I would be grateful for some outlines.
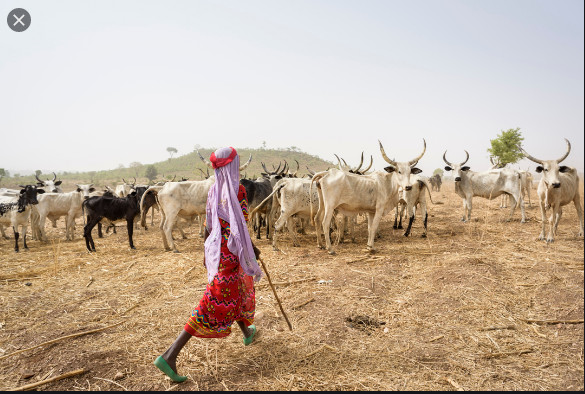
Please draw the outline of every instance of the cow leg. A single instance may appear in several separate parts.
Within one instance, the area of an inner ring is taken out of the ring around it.
[[[127,227],[128,231],[129,243],[131,249],[136,249],[133,243],[133,237],[134,223],[134,219],[132,216],[131,218],[127,218]]]
[[[18,240],[19,236],[18,229],[17,230],[18,225],[14,226],[13,225],[13,229],[15,240],[15,249],[14,247],[15,252],[19,252]]]
[[[28,249],[28,247],[26,241],[27,226],[26,225],[22,225],[24,226],[21,226],[21,231],[23,235],[23,245],[24,249]]]
[[[99,238],[103,238],[102,227],[102,223],[100,222],[97,224],[98,228],[98,236]],[[88,220],[89,222],[89,218],[88,216]]]
[[[409,222],[407,228],[407,229],[404,234],[405,237],[408,237],[410,234],[412,226],[414,219],[414,211],[413,206],[407,206],[407,213],[409,218]],[[401,213],[401,218],[402,216],[402,211]]]
[[[167,216],[164,210],[162,208],[161,211],[161,219],[159,227],[161,233],[163,244],[165,250],[171,250],[168,242],[166,230],[166,226]],[[172,238],[172,234],[171,232],[171,236]]]
[[[399,219],[398,229],[403,229],[402,221],[404,213],[405,207],[407,207],[403,204],[400,204],[400,208]]]
[[[562,215],[562,207],[559,206],[558,212],[555,219],[554,228],[554,234],[556,237],[557,233],[558,225],[561,219]]]
[[[172,231],[175,226],[178,219],[176,211],[172,210],[172,211],[166,213],[166,218],[164,222],[163,231],[163,241],[166,250],[173,250],[173,252],[177,253],[179,252],[175,245],[174,241],[172,237]],[[165,243],[165,236],[167,241]]]
[[[332,248],[331,240],[329,230],[331,223],[331,222],[333,215],[333,210],[326,207],[324,213],[324,218],[322,224],[322,228],[324,233],[325,241],[325,248],[328,250],[329,254],[334,255],[335,253]]]
[[[369,224],[370,224],[368,240],[367,247],[371,253],[375,253],[374,242],[375,237],[381,218],[381,214],[383,210],[377,208],[375,214],[369,213]]]
[[[398,224],[397,226],[398,220],[398,206],[396,206],[395,209],[395,218],[394,222],[393,229],[398,229]]]
[[[6,235],[5,231],[4,226],[0,224],[0,232],[3,238],[5,239],[9,239],[10,238]]]
[[[151,209],[151,224],[150,222],[151,228],[154,224],[154,206],[152,206]]]
[[[558,213],[559,205],[560,204],[556,203],[555,204],[551,206],[551,215],[549,219],[549,228],[548,235],[546,241],[548,243],[554,242],[554,226]]]
[[[576,209],[579,220],[579,232],[578,236],[583,236],[584,234],[584,219],[583,210],[581,206],[579,193],[576,193],[575,197],[573,201]]]
[[[51,223],[52,221],[52,226],[53,228],[57,228],[57,219],[50,219]]]
[[[102,218],[96,218],[94,217],[90,219],[88,215],[88,221],[87,223],[84,227],[84,237],[86,241],[86,246],[89,252],[95,252],[95,246],[91,233],[92,229],[94,228],[96,224],[98,224],[101,219]]]

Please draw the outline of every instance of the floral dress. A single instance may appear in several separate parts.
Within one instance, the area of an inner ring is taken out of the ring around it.
[[[255,308],[255,291],[252,277],[244,274],[236,255],[232,254],[227,247],[227,240],[230,234],[230,224],[220,218],[221,232],[222,236],[221,243],[220,260],[217,274],[213,279],[212,283],[208,284],[199,305],[194,309],[184,328],[189,333],[193,336],[204,338],[219,338],[228,336],[231,332],[231,326],[234,321],[243,321],[246,326],[253,324]],[[240,184],[238,192],[238,198],[246,223],[248,220],[246,189]]]

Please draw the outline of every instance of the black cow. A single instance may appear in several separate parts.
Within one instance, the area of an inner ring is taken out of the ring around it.
[[[94,242],[91,233],[92,229],[104,218],[112,222],[125,219],[127,223],[130,249],[135,249],[132,238],[133,234],[134,220],[140,213],[140,200],[147,187],[137,187],[127,196],[122,198],[118,197],[94,196],[84,201],[82,205],[84,212],[87,212],[87,223],[84,227],[84,235],[88,252],[96,251]]]
[[[248,212],[250,212],[260,204],[265,198],[269,196],[272,191],[272,186],[270,180],[265,178],[260,178],[256,180],[241,179],[240,182],[246,190],[248,205]],[[257,239],[261,239],[260,233],[261,229],[261,214],[263,214],[266,219],[266,238],[269,238],[270,234],[270,221],[269,214],[271,211],[272,204],[271,201],[265,205],[257,213],[254,217],[249,218],[252,222],[254,231],[257,235]]]
[[[22,188],[18,196],[11,197],[11,196],[0,197],[0,225],[11,225],[13,229],[15,238],[15,252],[19,251],[18,241],[19,237],[18,226],[20,226],[23,233],[23,245],[25,249],[29,249],[26,242],[26,232],[31,212],[31,205],[35,205],[38,204],[37,195],[46,192],[42,189],[40,189],[33,185],[28,185],[24,186],[19,186]]]

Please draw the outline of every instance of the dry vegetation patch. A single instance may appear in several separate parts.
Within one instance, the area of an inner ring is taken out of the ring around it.
[[[175,339],[206,286],[206,272],[201,262],[203,245],[195,226],[187,230],[188,240],[176,239],[180,253],[164,252],[158,228],[134,231],[137,250],[129,250],[125,228],[102,239],[95,238],[97,253],[86,253],[79,219],[75,241],[66,243],[63,219],[56,229],[46,226],[51,242],[29,241],[29,251],[13,253],[13,240],[0,240],[0,359],[0,389],[11,389],[82,368],[87,372],[39,387],[43,390],[404,390],[583,390],[583,237],[577,237],[577,218],[573,206],[566,206],[554,244],[536,241],[541,226],[538,206],[527,207],[528,223],[521,225],[519,211],[511,223],[504,222],[509,211],[498,208],[499,201],[474,200],[472,223],[461,223],[461,201],[454,193],[450,183],[432,197],[438,204],[430,206],[429,237],[420,239],[422,220],[416,219],[411,238],[402,237],[403,230],[392,230],[393,213],[382,220],[376,255],[365,254],[366,222],[360,217],[355,242],[339,243],[335,257],[318,249],[313,228],[299,236],[301,247],[293,248],[289,235],[282,235],[282,251],[273,251],[269,240],[256,241],[294,330],[289,331],[265,278],[257,286],[257,310],[264,314],[257,322],[259,337],[252,346],[244,347],[237,327],[229,338],[208,340],[193,338],[180,355],[177,367],[191,378],[180,386],[171,382],[151,364]],[[99,332],[69,338],[7,357],[11,353],[65,336],[121,323]]]

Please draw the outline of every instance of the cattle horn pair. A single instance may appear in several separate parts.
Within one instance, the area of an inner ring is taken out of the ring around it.
[[[43,183],[45,182],[41,180],[35,172],[35,178],[36,178],[38,182]],[[55,181],[57,177],[54,171],[53,173],[54,177],[52,181],[54,182]]]
[[[530,160],[534,162],[542,165],[543,164],[543,160],[538,159],[528,154],[521,146],[517,146],[526,157]],[[567,150],[565,154],[560,158],[557,161],[558,164],[567,158],[571,150],[571,145],[568,139],[564,138],[567,144]]]
[[[197,149],[197,152],[200,158],[209,168],[213,169],[211,162],[203,157]],[[239,170],[242,171],[247,168],[250,163],[252,159],[252,154],[250,154],[250,156],[247,162],[239,167]]]
[[[415,166],[418,162],[423,156],[426,151],[426,140],[423,138],[424,147],[422,152],[419,156],[414,159],[410,160],[408,163],[411,167]],[[388,158],[388,157],[385,153],[384,149],[381,142],[379,140],[379,142],[381,153],[385,161],[395,167],[397,166],[397,162]]]
[[[452,167],[454,166],[449,162],[447,161],[446,156],[446,152],[448,151],[445,151],[443,157],[444,162],[448,165]],[[469,159],[469,154],[465,149],[465,152],[467,156],[465,160],[459,165],[463,166]]]

